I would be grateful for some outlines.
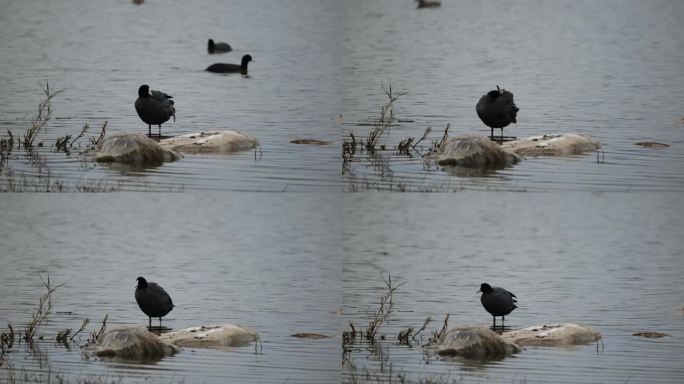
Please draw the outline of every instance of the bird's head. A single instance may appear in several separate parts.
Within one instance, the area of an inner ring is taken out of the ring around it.
[[[251,56],[252,55],[247,54],[242,57],[242,65],[244,65],[253,60]]]
[[[487,283],[482,283],[480,287],[480,290],[476,293],[481,293],[479,292],[485,293],[492,292],[493,290],[491,286]]]
[[[487,93],[487,98],[492,101],[494,101],[499,97],[500,93],[500,91],[498,90],[493,90]]]
[[[139,277],[135,280],[137,280],[137,288],[145,288],[149,285],[144,277]]]
[[[139,88],[138,93],[139,97],[143,98],[150,97],[151,95],[150,89],[148,85],[141,85]]]

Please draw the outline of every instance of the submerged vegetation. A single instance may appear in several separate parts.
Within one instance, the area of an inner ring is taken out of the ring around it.
[[[55,175],[48,160],[48,155],[44,152],[50,148],[54,148],[54,152],[62,152],[69,158],[74,151],[79,156],[96,147],[105,136],[107,120],[103,124],[98,135],[89,138],[88,144],[83,146],[77,142],[89,132],[90,125],[86,123],[74,138],[70,133],[56,139],[54,145],[46,146],[44,142],[40,140],[40,133],[47,130],[53,114],[52,100],[65,90],[61,89],[54,91],[50,89],[50,84],[47,82],[39,85],[43,93],[43,97],[23,136],[14,133],[8,129],[6,136],[0,136],[0,192],[106,192],[120,190],[120,185],[111,183],[106,180],[90,180],[77,183],[73,185]]]
[[[381,331],[383,325],[390,320],[394,306],[394,293],[407,282],[394,283],[390,275],[383,281],[386,288],[379,300],[378,308],[372,311],[363,323],[367,325],[355,325],[353,321],[350,321],[347,329],[342,332],[342,365],[345,369],[343,382],[358,383],[449,383],[463,382],[459,379],[454,379],[448,376],[440,376],[418,379],[409,379],[405,374],[393,372],[389,352],[390,345],[402,345],[410,348],[416,345],[421,348],[430,344],[439,339],[447,331],[449,315],[446,315],[439,330],[427,330],[433,318],[427,316],[422,325],[414,332],[415,328],[410,326],[403,329],[391,336]],[[359,371],[354,363],[353,355],[361,354],[366,350],[366,360],[374,360],[379,366],[376,372],[371,373],[366,369]],[[423,349],[423,358],[428,364],[434,357]]]
[[[354,192],[374,190],[436,192],[459,190],[459,187],[436,185],[416,188],[404,182],[394,180],[390,157],[397,156],[409,159],[418,158],[426,172],[434,171],[434,167],[422,161],[423,157],[436,151],[449,137],[450,124],[447,124],[441,135],[433,138],[434,131],[431,125],[425,128],[422,135],[418,138],[411,136],[400,139],[396,145],[388,143],[388,135],[393,127],[404,122],[414,122],[409,119],[396,118],[394,109],[399,98],[407,93],[407,91],[395,92],[391,85],[381,87],[387,99],[380,107],[379,115],[367,123],[357,124],[370,126],[367,136],[356,135],[352,130],[343,140],[342,147],[342,174],[347,180],[346,187],[348,192]],[[356,174],[356,169],[360,164],[374,170],[380,180],[370,182]]]
[[[93,344],[104,332],[106,328],[107,314],[98,330],[91,332],[85,340],[80,340],[79,334],[85,331],[90,322],[87,318],[83,320],[79,329],[73,333],[71,328],[61,330],[53,337],[41,331],[41,326],[47,322],[53,313],[52,299],[54,294],[64,283],[53,285],[48,274],[46,279],[40,278],[45,291],[39,298],[38,302],[32,311],[30,317],[23,326],[14,327],[10,322],[0,333],[0,382],[15,383],[33,382],[38,383],[65,383],[70,382],[62,375],[53,374],[48,355],[40,347],[54,339],[54,345],[70,348],[70,343],[77,343],[81,349]],[[28,372],[23,369],[19,370],[14,366],[13,357],[16,353],[21,353],[22,359],[28,358],[34,360],[40,370]],[[115,381],[104,381],[100,378],[78,379],[78,383],[102,383]],[[19,347],[24,347],[20,351]]]

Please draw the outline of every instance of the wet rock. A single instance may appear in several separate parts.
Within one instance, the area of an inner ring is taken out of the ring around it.
[[[539,135],[521,139],[509,141],[502,144],[502,148],[512,151],[521,156],[566,156],[577,155],[597,150],[602,147],[596,139],[583,135],[571,133],[566,134],[559,134]]]
[[[496,333],[483,326],[462,326],[448,330],[438,341],[435,345],[428,347],[441,356],[447,356],[451,357],[456,356],[468,359],[500,359],[509,356],[522,350],[519,346],[514,343],[504,339]]]
[[[160,358],[174,354],[179,351],[179,348],[163,340],[143,327],[136,326],[134,327],[123,327],[115,328],[105,332],[97,341],[95,345],[88,348],[88,352],[92,353],[100,357],[115,357],[125,359],[131,359],[135,360]]]
[[[663,337],[670,336],[669,334],[651,331],[640,331],[642,332],[637,332],[632,334],[632,336],[636,336],[648,338],[659,338]]]
[[[321,339],[330,338],[333,336],[321,335],[323,334],[309,333],[298,333],[291,335],[293,337],[311,339]]]
[[[258,333],[250,329],[230,324],[222,324],[220,325],[208,325],[183,329],[178,331],[165,333],[160,336],[162,340],[173,344],[182,347],[210,348],[233,347],[245,346],[260,339]]]
[[[138,166],[153,165],[159,165],[163,163],[178,160],[181,156],[177,153],[171,150],[163,148],[155,141],[140,133],[116,133],[104,139],[91,154],[96,162],[113,163],[119,163]]]
[[[513,152],[506,150],[483,135],[467,134],[448,139],[439,147],[437,153],[427,156],[425,160],[434,162],[442,166],[455,166],[471,168],[502,168],[519,162],[521,158]]]
[[[667,148],[670,146],[667,144],[662,143],[647,141],[643,141],[645,142],[636,142],[635,145],[641,146],[645,148],[660,149]]]
[[[221,131],[193,133],[165,139],[159,142],[162,148],[190,154],[223,154],[254,149],[259,145],[259,141],[255,138],[242,132],[225,130],[227,131]]]
[[[578,324],[567,323],[559,324],[540,325],[517,330],[509,331],[502,333],[502,338],[507,341],[523,346],[568,346],[581,344],[585,344],[600,340],[602,336],[598,331],[590,327]]]

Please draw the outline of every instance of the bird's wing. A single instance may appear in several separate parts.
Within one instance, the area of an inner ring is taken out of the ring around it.
[[[165,93],[159,91],[153,90],[152,89],[151,93],[153,97],[154,98],[158,100],[164,100],[173,98],[173,96],[171,96]]]
[[[164,299],[164,301],[173,306],[172,300],[168,294],[162,287],[157,284],[152,282],[153,283],[148,283],[148,289],[160,294]]]

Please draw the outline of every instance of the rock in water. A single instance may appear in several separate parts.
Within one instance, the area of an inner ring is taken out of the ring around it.
[[[472,168],[502,168],[516,163],[520,161],[520,157],[513,153],[505,150],[500,146],[482,135],[471,134],[467,134],[451,138],[445,141],[439,148],[436,154],[426,156],[426,160],[435,162],[439,165],[444,166],[456,166]]]
[[[175,152],[161,147],[157,142],[140,133],[116,133],[104,139],[94,150],[93,155],[95,161],[107,163],[118,163],[136,166],[155,166],[167,162],[178,160],[181,156]]]
[[[259,336],[257,332],[253,330],[235,325],[227,324],[213,324],[203,326],[187,328],[178,331],[165,333],[161,335],[161,339],[181,347],[212,348],[248,346],[251,342],[259,341]]]
[[[107,331],[102,335],[98,339],[95,345],[88,348],[89,352],[101,357],[116,357],[124,359],[134,359],[132,360],[163,358],[161,357],[172,355],[178,352],[179,348],[163,340],[143,327],[119,327]]]
[[[560,324],[551,324],[528,327],[523,329],[504,332],[501,337],[507,341],[524,346],[568,346],[591,343],[601,339],[601,333],[595,329],[584,325],[569,323],[562,323]]]
[[[565,134],[555,134],[539,135],[521,139],[509,141],[502,144],[502,148],[512,151],[521,156],[566,156],[579,155],[588,152],[592,152],[602,147],[599,141],[588,136],[572,133]]]
[[[521,351],[520,347],[514,343],[503,339],[498,334],[483,326],[461,326],[449,330],[439,339],[435,345],[428,347],[441,356],[456,356],[468,359],[500,359]]]

